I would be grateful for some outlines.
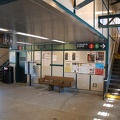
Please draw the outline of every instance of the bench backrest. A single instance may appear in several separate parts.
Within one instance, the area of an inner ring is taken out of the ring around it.
[[[45,77],[45,80],[56,80],[67,81],[71,82],[74,81],[74,78],[68,77],[55,76],[51,76],[45,75],[44,79]]]

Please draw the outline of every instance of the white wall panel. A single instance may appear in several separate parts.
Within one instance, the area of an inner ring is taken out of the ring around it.
[[[89,90],[89,87],[90,75],[81,74],[77,74],[77,87],[78,89],[82,89]]]
[[[46,75],[51,75],[51,67],[47,66],[43,66],[45,67],[42,67],[42,77],[44,77]]]
[[[34,61],[37,63],[41,63],[41,51],[35,51],[34,54]]]
[[[53,66],[52,69],[52,75],[55,76],[63,76],[63,67],[59,66]]]
[[[83,63],[87,63],[87,51],[80,51],[80,61],[78,62]]]
[[[87,5],[77,10],[76,11],[76,15],[78,16],[89,24],[89,25],[93,26],[93,2],[92,2]],[[76,0],[76,3],[77,5],[81,3],[82,2],[84,1],[82,0]]]
[[[46,75],[51,75],[51,65],[50,67],[51,61],[51,52],[49,51],[43,51],[42,54],[42,77],[44,77]]]
[[[91,90],[94,90],[94,91],[103,91],[103,79],[104,77],[102,75],[93,75],[91,76]],[[93,85],[93,84],[95,84]],[[95,85],[95,86],[94,86]]]
[[[53,64],[63,64],[63,51],[53,51]]]
[[[33,52],[28,51],[27,54],[27,61],[31,61],[31,53]]]
[[[76,82],[76,74],[74,73],[64,73],[64,77],[70,77],[74,78],[74,81]],[[75,88],[75,86],[72,87]],[[76,84],[76,83],[75,83],[75,84]]]
[[[73,12],[73,0],[56,0],[68,9]]]

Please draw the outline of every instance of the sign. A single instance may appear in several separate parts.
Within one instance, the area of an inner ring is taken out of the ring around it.
[[[104,71],[104,64],[102,63],[96,63],[95,66],[95,74],[98,75],[103,75]]]
[[[105,50],[106,48],[106,43],[87,43],[79,42],[76,44],[76,48],[82,50]]]

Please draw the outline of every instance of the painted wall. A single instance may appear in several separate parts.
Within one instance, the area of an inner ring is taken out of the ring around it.
[[[73,12],[73,0],[55,0],[57,1],[68,8],[69,10]]]
[[[78,16],[90,25],[93,26],[93,2],[92,2],[87,5],[77,10],[76,11],[76,15]],[[76,0],[76,5],[80,4],[83,0]]]

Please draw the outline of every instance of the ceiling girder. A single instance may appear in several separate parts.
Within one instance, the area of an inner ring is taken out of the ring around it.
[[[120,27],[120,26],[119,22],[117,25],[117,23],[113,24],[109,24],[115,21],[113,20],[117,18],[120,20],[120,14],[115,14],[113,15],[108,15],[102,16],[98,16],[98,27],[101,28],[99,27],[103,28],[114,27]],[[101,19],[102,21],[104,19],[108,19],[107,24],[105,24],[101,23]]]
[[[118,0],[116,1],[111,3],[111,5],[114,5],[120,2],[120,0]]]
[[[86,0],[76,6],[75,9],[77,10],[87,5],[88,4],[94,0]]]
[[[7,3],[18,1],[16,0],[0,0],[0,5],[9,4]]]

